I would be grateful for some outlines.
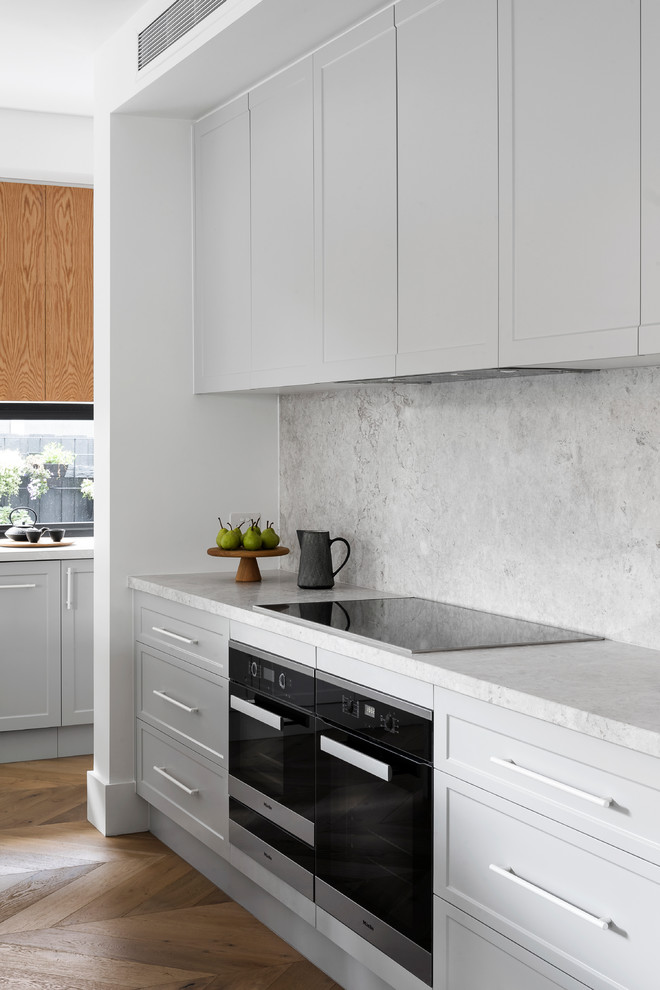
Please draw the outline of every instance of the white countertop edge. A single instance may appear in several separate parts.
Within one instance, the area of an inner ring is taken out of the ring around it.
[[[277,580],[253,586],[238,586],[232,579],[211,574],[129,577],[129,588],[226,617],[416,679],[655,757],[660,757],[660,652],[609,640],[406,655],[280,617],[253,610],[252,606],[284,601],[392,597],[397,595],[340,585],[329,591],[302,591],[295,586],[295,576],[280,572]]]
[[[6,547],[0,547],[0,563],[7,562],[44,560],[85,559],[94,557],[94,537],[71,537],[73,543],[69,546],[56,546],[46,548],[32,547],[30,549]],[[63,540],[68,541],[66,535]]]

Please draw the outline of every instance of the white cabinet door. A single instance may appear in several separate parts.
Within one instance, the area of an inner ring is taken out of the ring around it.
[[[62,725],[88,724],[93,722],[93,559],[65,560],[61,562],[62,614]]]
[[[398,188],[399,306],[397,374],[418,374],[498,366],[498,247],[497,0],[403,0],[396,6],[398,97]]]
[[[0,731],[60,726],[60,565],[58,561],[26,561],[0,564],[0,620],[2,624],[2,643],[0,651]]]
[[[640,354],[660,353],[660,4],[655,0],[642,0],[642,189],[641,202],[642,298],[641,303]]]
[[[321,291],[325,379],[359,378],[393,374],[397,334],[396,151],[396,56],[393,11],[390,7],[319,51],[314,57],[316,204],[317,253]]]
[[[500,110],[500,362],[501,366],[612,358],[636,354],[639,319],[640,251],[640,38],[639,3],[634,0],[501,0],[499,7]]]
[[[312,367],[322,360],[321,336],[315,313],[313,100],[313,65],[310,57],[280,74],[250,93],[252,275],[252,385],[257,386],[314,380]]]
[[[249,387],[251,351],[250,248],[250,141],[247,97],[242,97],[199,122],[194,129],[195,164],[194,257],[195,299],[194,322],[194,387],[196,392],[211,392]]]
[[[536,955],[525,950],[441,899],[434,897],[434,990],[544,990],[585,990],[584,984],[580,983],[546,963]]]

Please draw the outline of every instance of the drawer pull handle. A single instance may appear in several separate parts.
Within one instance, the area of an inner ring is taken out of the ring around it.
[[[190,707],[159,690],[153,689],[152,693],[163,700],[179,708],[190,714],[199,712],[198,707]]]
[[[72,587],[73,579],[73,570],[71,567],[67,567],[66,572],[66,609],[70,611],[73,607]]]
[[[198,640],[185,637],[170,631],[164,628],[152,626],[152,631],[156,632],[189,645],[198,645]]]
[[[585,911],[547,891],[518,876],[509,868],[502,868],[494,864],[490,864],[488,869],[530,891],[592,924],[603,930],[607,930],[611,923],[611,919],[597,916]]]
[[[189,788],[167,772],[165,769],[154,765],[152,769],[190,796],[198,795],[199,791],[196,787],[193,789]]]
[[[598,796],[547,777],[539,773],[520,766],[510,759],[501,759],[497,757],[490,757],[491,762],[497,765],[531,778],[582,799],[588,801],[601,807],[610,807],[614,799]]]
[[[37,584],[7,584],[5,585],[0,585],[0,590],[5,589],[22,589],[35,588]]]
[[[392,767],[386,763],[369,756],[338,742],[327,736],[321,735],[320,740],[320,749],[327,754],[343,761],[371,775],[388,782],[392,781]]]
[[[239,697],[231,695],[230,700],[230,708],[239,712],[276,730],[281,732],[284,722],[282,717],[265,709],[256,706],[253,702],[249,702]]]

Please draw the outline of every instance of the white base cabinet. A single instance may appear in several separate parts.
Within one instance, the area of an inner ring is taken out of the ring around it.
[[[3,645],[0,654],[0,759],[5,762],[90,753],[93,716],[93,560],[70,560],[0,562],[0,602],[3,626]]]

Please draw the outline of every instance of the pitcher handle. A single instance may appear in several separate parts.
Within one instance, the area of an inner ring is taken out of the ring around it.
[[[333,579],[339,571],[343,568],[347,562],[350,556],[350,546],[347,540],[343,538],[335,538],[330,541],[330,546],[335,542],[340,542],[344,543],[347,549],[346,557],[336,570],[332,572]]]

